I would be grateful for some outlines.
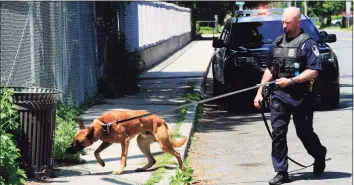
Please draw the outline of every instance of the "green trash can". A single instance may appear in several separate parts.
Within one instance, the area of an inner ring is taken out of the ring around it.
[[[41,88],[13,87],[14,91],[13,100],[19,113],[19,127],[20,131],[19,136],[19,146],[24,164],[25,171],[28,177],[40,179],[47,177],[52,177],[53,173],[53,159],[52,150],[56,116],[56,108],[59,91],[55,89]]]

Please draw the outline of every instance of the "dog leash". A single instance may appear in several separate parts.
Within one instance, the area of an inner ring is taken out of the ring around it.
[[[271,81],[263,84],[258,84],[254,86],[249,87],[244,89],[239,90],[224,94],[210,98],[198,101],[185,104],[169,109],[161,110],[149,113],[134,117],[122,120],[111,122],[106,124],[111,124],[116,123],[116,124],[125,122],[140,118],[148,116],[155,114],[172,111],[173,110],[175,110],[193,105],[197,105],[198,104],[207,102],[225,97],[247,91],[258,88],[262,86],[270,85],[271,84],[275,83],[275,81]]]
[[[261,106],[261,107],[260,111],[264,122],[269,135],[273,141],[274,138],[271,133],[268,123],[263,110],[264,110],[264,106],[261,105],[265,105],[261,102],[259,102]],[[288,159],[297,165],[303,167],[303,169],[305,169],[314,165],[314,163],[313,163],[310,165],[304,165],[296,161],[288,156],[287,155],[287,159]],[[266,95],[264,98],[263,96],[263,101],[267,98],[268,98]],[[327,158],[327,159],[324,160],[327,161],[331,160],[331,158]],[[270,94],[269,92],[268,97]]]
[[[122,120],[111,122],[106,124],[108,125],[115,124],[113,123],[117,124],[125,122],[144,117],[149,116],[155,114],[172,111],[173,110],[175,110],[193,105],[197,105],[198,104],[207,102],[225,97],[247,91],[258,88],[262,86],[268,86],[275,83],[275,81],[271,81],[263,84],[259,84],[243,89],[224,94],[210,98],[202,100],[195,102],[193,102],[175,107],[170,109],[165,110],[161,110],[149,113],[134,117]],[[272,135],[265,116],[263,111],[260,111],[262,115],[262,117],[268,132],[271,138],[272,139],[273,139]],[[310,165],[304,165],[298,162],[287,156],[288,159],[294,163],[302,167],[303,167],[303,169],[310,167],[314,165],[314,163],[313,163]],[[327,159],[324,160],[326,161],[331,160],[331,158]],[[263,100],[264,100],[268,97],[264,97]]]

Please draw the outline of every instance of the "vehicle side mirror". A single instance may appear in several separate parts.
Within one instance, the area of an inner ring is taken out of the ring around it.
[[[325,31],[321,31],[320,33],[320,37],[323,42],[329,43],[336,42],[337,39],[335,34],[329,34]]]
[[[336,42],[337,39],[335,34],[328,34],[327,38],[323,41],[325,42],[330,43]]]
[[[224,46],[223,41],[224,40],[220,40],[216,38],[214,38],[213,41],[212,46],[215,48],[222,48]]]

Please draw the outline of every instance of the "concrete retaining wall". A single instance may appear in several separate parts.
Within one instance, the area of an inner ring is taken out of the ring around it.
[[[172,37],[169,39],[156,45],[143,50],[140,53],[143,61],[144,60],[145,61],[148,68],[156,64],[165,59],[178,50],[182,48],[189,43],[190,43],[192,37],[190,32],[181,35]]]

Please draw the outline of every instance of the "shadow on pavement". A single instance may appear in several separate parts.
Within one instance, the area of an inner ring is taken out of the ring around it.
[[[318,180],[323,179],[333,179],[348,178],[352,176],[352,174],[343,172],[337,172],[329,171],[325,171],[322,175],[321,177],[314,177],[312,172],[301,172],[291,173],[289,174],[292,181],[303,180],[310,180],[314,179]]]
[[[122,181],[116,180],[118,179],[103,177],[105,178],[100,178],[104,181],[111,182],[112,184],[127,185],[131,185],[134,183],[127,183]]]
[[[125,174],[130,174],[134,173],[134,174],[142,172],[150,172],[158,170],[160,168],[164,168],[168,170],[172,170],[176,168],[175,167],[167,166],[161,166],[153,168],[152,168],[145,171],[141,171],[129,170],[124,170],[122,174],[122,175]],[[113,171],[109,171],[105,172],[100,172],[88,174],[91,175],[108,175],[112,174]]]
[[[73,169],[72,170],[66,169],[62,169],[57,171],[54,173],[54,178],[70,177],[75,176],[89,175],[91,172],[89,170]],[[52,180],[51,182],[53,182]]]
[[[120,160],[120,157],[112,158],[103,158],[102,156],[103,161],[106,162],[116,161]],[[128,161],[129,163],[129,159],[143,158],[147,158],[142,154],[140,155],[133,155],[127,157],[129,158]],[[155,155],[160,155],[166,152],[160,151],[158,152],[152,152],[152,154],[155,158],[157,156]],[[83,164],[92,164],[96,163],[98,164],[96,160],[88,160]],[[119,155],[118,153],[117,157]]]
[[[70,181],[58,181],[54,180],[46,181],[44,180],[39,182],[42,184],[45,184],[49,183],[47,184],[52,183],[61,183],[65,184],[69,182]]]

